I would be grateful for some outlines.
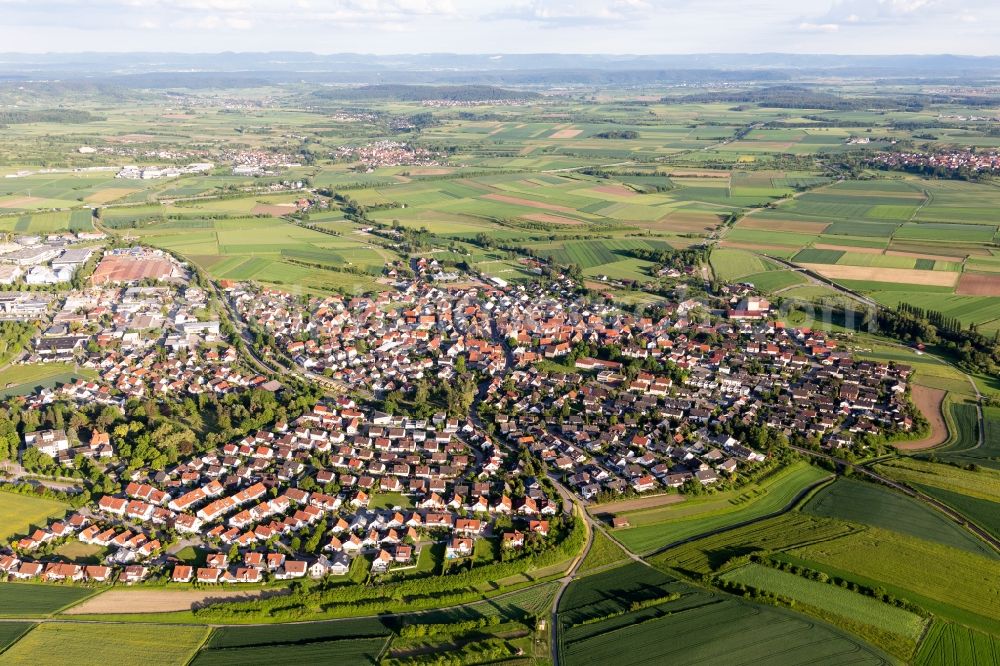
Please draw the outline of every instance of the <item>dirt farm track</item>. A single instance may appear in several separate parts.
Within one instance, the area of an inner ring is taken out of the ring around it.
[[[913,402],[929,422],[931,430],[927,436],[919,440],[900,442],[895,445],[898,449],[908,451],[915,451],[927,449],[944,443],[948,438],[948,429],[942,414],[942,405],[946,392],[942,390],[917,385],[913,385],[911,395]]]

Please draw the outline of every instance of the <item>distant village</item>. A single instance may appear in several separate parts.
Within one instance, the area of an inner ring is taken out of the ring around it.
[[[1000,152],[992,151],[953,150],[939,153],[889,152],[875,154],[869,159],[873,166],[889,169],[916,170],[932,173],[939,171],[950,173],[963,171],[973,173],[993,173],[1000,170]]]
[[[360,162],[369,172],[381,167],[404,166],[436,166],[440,165],[441,156],[426,149],[408,143],[389,140],[381,140],[360,146],[345,146],[338,148],[333,157],[342,161]]]

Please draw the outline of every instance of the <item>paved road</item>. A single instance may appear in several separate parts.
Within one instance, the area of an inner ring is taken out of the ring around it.
[[[77,480],[66,480],[41,476],[26,470],[18,463],[13,461],[5,461],[0,464],[0,469],[4,474],[4,481],[16,481],[23,480],[29,483],[44,486],[59,491],[83,492],[83,481]]]
[[[593,543],[593,535],[596,528],[593,520],[586,511],[581,498],[566,488],[555,475],[549,473],[549,478],[553,483],[561,497],[564,510],[568,513],[574,510],[583,521],[586,529],[586,541],[583,549],[572,561],[564,576],[559,580],[560,585],[553,600],[550,612],[550,646],[552,666],[559,666],[558,609],[561,598],[566,589],[575,578],[580,565],[588,554]],[[485,434],[486,429],[478,413],[479,404],[485,399],[485,388],[490,380],[485,380],[479,387],[470,410],[469,417],[473,424],[481,433]],[[498,332],[495,320],[491,320],[493,338],[503,346],[507,360],[507,367],[504,374],[508,373],[514,369],[514,359],[506,340]]]
[[[589,553],[593,543],[594,526],[593,521],[587,513],[579,498],[562,485],[556,477],[550,474],[549,478],[554,484],[565,502],[571,502],[580,519],[585,520],[586,532],[586,541],[583,551],[576,556],[563,578],[560,579],[560,584],[553,601],[550,614],[551,631],[550,647],[553,666],[559,666],[559,634],[558,609],[561,598],[566,589],[575,578],[580,565]]]
[[[814,283],[829,287],[841,294],[846,296],[867,306],[877,310],[883,309],[883,306],[877,302],[860,293],[844,287],[833,281],[807,268],[803,267],[781,258],[764,253],[760,253],[767,258],[789,269],[802,274]]]
[[[300,368],[293,364],[285,363],[279,354],[273,354],[266,358],[262,357],[258,351],[248,324],[227,294],[220,290],[217,284],[209,279],[207,281],[216,297],[225,307],[231,321],[238,330],[243,341],[243,350],[251,362],[264,374],[275,374],[280,377],[289,376],[298,377],[302,382],[317,384],[328,393],[340,395],[348,389],[342,384],[331,379]]]

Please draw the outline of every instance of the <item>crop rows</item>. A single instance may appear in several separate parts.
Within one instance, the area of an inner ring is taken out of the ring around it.
[[[671,549],[652,559],[655,563],[700,575],[712,572],[720,567],[733,557],[757,550],[777,551],[812,543],[831,541],[852,533],[857,529],[844,523],[811,516],[794,511],[776,518],[708,537]]]
[[[841,479],[819,492],[803,507],[803,511],[814,515],[851,521],[894,531],[983,555],[989,555],[993,552],[986,544],[935,510],[918,501],[885,487],[852,479]]]
[[[821,662],[883,664],[884,660],[848,637],[803,619],[770,609],[755,607],[736,600],[728,599],[720,602],[706,605],[614,630],[566,645],[563,661],[570,666],[615,663],[642,664],[663,664],[732,663],[735,655],[739,654],[739,663],[765,662],[788,664],[801,664]]]
[[[919,666],[951,666],[960,664],[964,666],[1000,666],[1000,638],[949,622],[935,622],[925,639],[915,662]]]

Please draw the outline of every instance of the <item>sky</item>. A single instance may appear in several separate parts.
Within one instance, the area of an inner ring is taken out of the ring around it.
[[[320,53],[611,53],[615,54],[748,53],[938,54],[1000,55],[1000,3],[996,0],[0,0],[0,52],[150,51],[210,53],[224,51],[306,51]]]

